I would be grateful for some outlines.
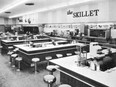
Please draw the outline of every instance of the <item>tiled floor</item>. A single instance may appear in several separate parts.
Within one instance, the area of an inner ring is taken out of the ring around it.
[[[8,56],[2,55],[0,55],[0,87],[47,87],[47,85],[43,80],[43,76],[49,73],[47,72],[49,71],[44,70],[46,69],[41,69],[39,73],[35,74],[34,73],[30,73],[31,68],[29,71],[28,69],[24,71],[24,70],[20,72],[18,72],[17,73],[16,68],[12,68],[8,62],[9,60]],[[56,85],[57,85],[61,82],[59,82],[60,75],[59,77],[59,72],[57,71],[53,74],[56,76],[57,80],[55,84]],[[54,87],[56,87],[55,85]]]

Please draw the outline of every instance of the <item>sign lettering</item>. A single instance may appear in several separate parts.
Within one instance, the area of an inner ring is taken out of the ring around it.
[[[72,10],[67,11],[67,15],[73,15],[73,18],[84,17],[94,16],[98,16],[99,9],[95,9],[95,10],[84,11],[76,12],[70,11]]]

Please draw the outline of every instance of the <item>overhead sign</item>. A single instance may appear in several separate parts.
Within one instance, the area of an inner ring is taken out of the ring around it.
[[[74,18],[85,17],[98,16],[99,9],[94,9],[96,10],[83,11],[76,12],[69,10],[67,11],[67,15],[72,15],[73,17]]]

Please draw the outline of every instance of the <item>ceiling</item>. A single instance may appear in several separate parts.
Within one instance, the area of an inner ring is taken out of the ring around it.
[[[78,3],[76,2],[87,1],[91,1],[89,0],[25,0],[27,1],[21,0],[0,0],[0,17],[6,17],[15,16],[16,15],[25,13],[30,12],[34,12],[35,10],[39,11],[43,9],[44,12],[47,8],[53,9],[54,8],[50,6],[52,6],[57,7],[55,6],[60,6],[62,4],[63,5],[69,3],[74,2]],[[32,6],[28,6],[24,4],[26,3],[34,3],[34,5]],[[17,4],[17,3],[20,4],[12,8],[9,6],[13,6]],[[12,12],[10,13],[4,13],[6,12]],[[5,11],[3,11],[1,10],[5,9]],[[20,2],[23,1],[22,3]],[[16,4],[13,4],[14,3]]]

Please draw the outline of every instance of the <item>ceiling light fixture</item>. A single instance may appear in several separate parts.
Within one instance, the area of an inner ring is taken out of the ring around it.
[[[6,11],[15,7],[21,4],[26,2],[27,1],[29,0],[18,0],[16,1],[11,4],[10,4],[7,6],[1,9],[0,8],[0,13],[2,13]]]
[[[35,4],[33,3],[25,3],[25,5],[31,6]]]
[[[12,13],[8,11],[4,13],[11,14],[9,13]]]
[[[9,16],[9,18],[16,18],[17,17],[26,15],[35,13],[39,12],[43,12],[56,9],[63,8],[69,6],[78,4],[87,2],[91,1],[95,1],[93,0],[86,0],[77,2],[77,0],[72,0],[72,1],[65,3],[67,2],[62,3],[52,6],[41,9],[40,9],[33,11],[29,12],[16,15],[12,16]]]

